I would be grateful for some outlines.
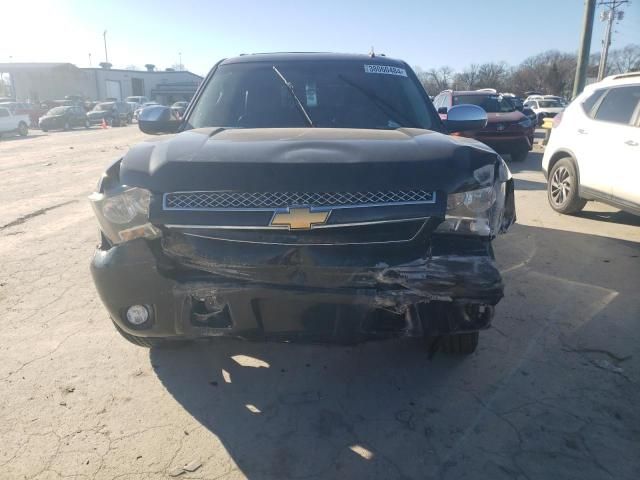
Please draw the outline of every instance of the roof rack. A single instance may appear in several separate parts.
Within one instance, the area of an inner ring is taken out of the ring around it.
[[[640,71],[635,71],[637,72],[629,72],[608,77],[612,80],[615,80],[629,78],[640,76]]]

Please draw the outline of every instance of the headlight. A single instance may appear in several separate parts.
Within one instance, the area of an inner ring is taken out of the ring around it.
[[[523,128],[529,128],[532,126],[532,122],[530,118],[526,117],[524,118],[518,122],[518,125],[522,127]]]
[[[494,187],[492,186],[475,190],[448,195],[447,202],[447,212],[458,210],[463,207],[474,213],[479,213],[484,211],[491,207],[495,201],[496,197]]]
[[[498,177],[494,183],[493,173],[491,179],[491,185],[478,189],[447,195],[447,208],[445,220],[437,229],[438,233],[490,236],[495,235],[498,231],[504,209],[505,198],[506,194],[505,183],[510,177],[510,172],[502,159],[498,169]],[[474,176],[478,177],[477,172],[484,169],[489,170],[485,167],[474,172]],[[491,165],[492,173],[495,166]]]
[[[121,187],[117,191],[108,194],[100,193],[94,193],[89,198],[102,230],[111,242],[115,244],[141,237],[148,238],[156,238],[161,235],[161,231],[149,222],[149,208],[151,196],[150,191],[140,188]]]
[[[106,197],[102,205],[102,212],[106,219],[115,224],[126,224],[130,222],[139,214],[148,215],[150,199],[150,192],[146,190],[138,188],[133,188],[122,193],[122,194],[111,197]]]

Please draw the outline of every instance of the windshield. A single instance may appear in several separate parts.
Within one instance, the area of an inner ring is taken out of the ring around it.
[[[392,129],[402,127],[431,128],[434,122],[420,86],[403,68],[378,65],[368,65],[364,62],[344,61],[297,62],[232,64],[220,66],[207,86],[189,118],[189,124],[196,128],[215,126],[249,128],[308,127],[309,123],[300,109],[286,82],[290,83],[302,106],[316,127],[335,128]],[[274,72],[274,66],[283,75],[285,82]]]
[[[109,111],[114,107],[114,103],[100,103],[94,107],[94,111]]]
[[[49,115],[61,115],[65,113],[69,108],[70,107],[55,107],[48,112]]]
[[[498,95],[459,95],[453,97],[453,105],[468,104],[473,104],[481,107],[488,113],[506,113],[515,111],[515,106],[509,98]]]
[[[538,104],[540,108],[557,108],[561,107],[561,105],[559,101],[555,100],[541,100],[543,101],[538,101]]]

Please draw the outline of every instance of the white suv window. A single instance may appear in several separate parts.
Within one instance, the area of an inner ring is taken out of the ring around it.
[[[597,104],[599,100],[606,91],[606,89],[600,89],[595,91],[588,97],[582,103],[582,107],[585,113],[589,116],[593,118],[594,114],[593,110],[595,105]]]
[[[631,121],[633,115],[640,100],[640,85],[634,85],[622,87],[614,88],[608,91],[599,106],[594,118],[596,120],[604,121],[628,125]]]

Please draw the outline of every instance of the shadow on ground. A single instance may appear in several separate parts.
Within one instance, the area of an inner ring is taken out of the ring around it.
[[[0,135],[0,142],[4,143],[8,142],[21,141],[32,140],[45,137],[49,134],[39,131],[30,131],[28,135],[23,137],[24,136],[14,135],[9,136],[7,135]]]
[[[635,400],[639,394],[637,379],[625,380],[621,372],[602,368],[601,359],[613,364],[616,353],[634,359],[614,366],[628,376],[637,374],[640,338],[636,323],[640,310],[636,287],[640,284],[640,244],[614,239],[518,225],[496,243],[496,253],[505,272],[506,297],[498,307],[495,328],[482,334],[480,350],[464,360],[439,354],[431,362],[419,341],[394,341],[346,347],[251,343],[237,340],[218,340],[178,351],[151,350],[150,359],[157,376],[176,401],[220,440],[243,475],[251,479],[322,478],[404,479],[408,478],[531,479],[562,478],[638,478],[640,463],[636,452],[640,418]],[[614,356],[598,354],[610,350]]]
[[[640,226],[640,216],[633,215],[629,213],[622,211],[610,212],[612,211],[582,211],[574,215],[578,217],[604,222],[625,225],[636,226]]]
[[[542,161],[543,153],[535,151],[530,151],[525,160],[521,162],[515,162],[511,161],[509,156],[506,156],[505,158],[512,173],[516,173],[528,171],[538,172],[542,172]]]

